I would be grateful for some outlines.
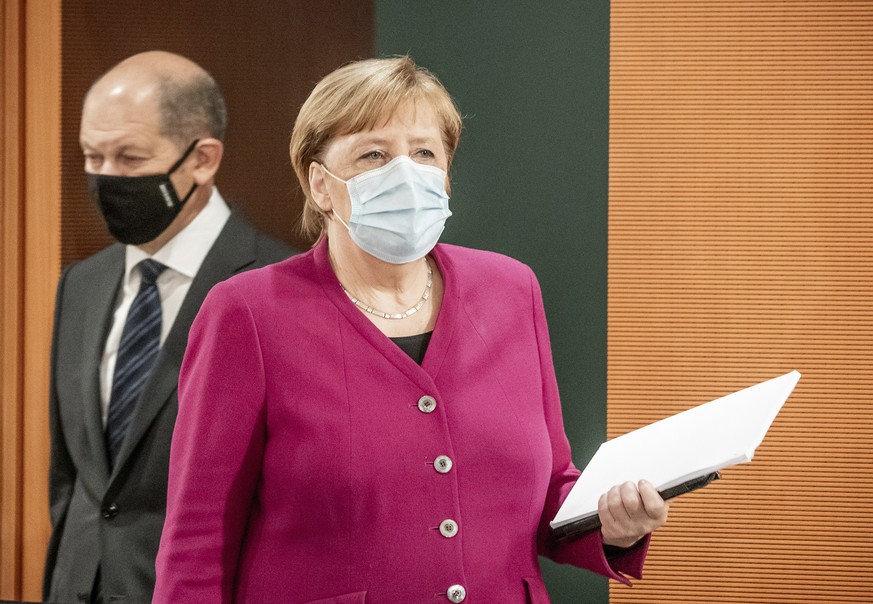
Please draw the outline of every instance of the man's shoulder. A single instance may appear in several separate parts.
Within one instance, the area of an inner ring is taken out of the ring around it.
[[[268,264],[282,261],[299,252],[284,242],[257,230],[257,247],[258,259],[266,264]]]
[[[252,245],[257,266],[278,262],[298,252],[287,244],[267,234],[253,226],[243,215],[233,210],[230,216],[214,246],[221,246],[230,249]]]
[[[298,252],[285,243],[255,228],[240,214],[233,212],[222,230],[222,233],[213,245],[210,254],[228,255],[243,254],[253,263],[247,265],[250,269],[282,261]],[[64,281],[67,286],[79,284],[87,288],[108,284],[116,285],[123,274],[125,259],[125,246],[119,243],[115,243],[93,255],[74,262],[65,267]]]
[[[288,284],[309,281],[317,282],[319,280],[315,263],[313,257],[313,250],[299,253],[295,251],[288,252],[289,248],[283,244],[280,244],[285,252],[282,257],[265,264],[251,267],[251,269],[237,273],[226,281],[233,282],[234,286],[247,290],[259,291],[268,284],[281,283]]]
[[[114,270],[123,271],[125,256],[125,248],[123,244],[116,243],[84,259],[76,261],[66,266],[64,270],[68,280],[87,280],[97,279],[101,280]]]

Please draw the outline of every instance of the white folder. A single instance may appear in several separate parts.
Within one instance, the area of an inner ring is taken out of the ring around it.
[[[718,470],[750,461],[778,413],[799,380],[800,373],[794,371],[690,409],[603,443],[580,476],[551,524],[559,538],[567,538],[599,525],[597,506],[599,497],[616,484],[644,479],[652,483],[667,498],[698,488],[718,477]]]

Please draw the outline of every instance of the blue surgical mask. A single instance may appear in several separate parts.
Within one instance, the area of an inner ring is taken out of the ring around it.
[[[325,167],[325,171],[337,180],[346,184],[351,202],[351,212],[348,225],[334,212],[338,219],[347,228],[351,238],[362,250],[388,263],[401,264],[418,260],[430,252],[439,240],[447,218],[451,215],[448,205],[449,197],[445,189],[446,172],[436,167],[418,163],[406,156],[399,156],[387,164],[360,174],[346,181],[333,174]]]

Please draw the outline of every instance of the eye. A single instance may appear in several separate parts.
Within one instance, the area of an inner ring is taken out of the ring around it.
[[[435,159],[435,154],[431,150],[423,148],[415,150],[414,156],[427,159]]]
[[[367,160],[376,161],[380,160],[384,158],[384,153],[378,150],[374,150],[366,153],[361,156],[361,158]]]
[[[100,155],[92,153],[85,153],[84,156],[86,168],[92,168],[99,167],[102,163],[103,159]]]

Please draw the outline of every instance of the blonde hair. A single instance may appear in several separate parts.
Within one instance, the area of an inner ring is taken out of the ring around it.
[[[302,106],[295,123],[290,145],[291,162],[305,196],[305,202],[301,224],[304,234],[313,237],[322,236],[326,225],[326,213],[318,207],[312,196],[309,184],[309,166],[313,161],[318,162],[329,143],[336,137],[370,130],[391,117],[398,107],[408,101],[425,101],[435,110],[440,128],[449,168],[458,145],[462,126],[461,116],[453,100],[435,75],[414,63],[411,58],[404,56],[359,61],[348,64],[327,75],[318,83]]]

